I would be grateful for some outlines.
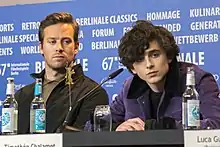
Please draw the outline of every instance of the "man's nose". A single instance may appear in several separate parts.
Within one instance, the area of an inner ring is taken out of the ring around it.
[[[64,51],[62,43],[58,43],[56,50],[56,52],[60,52],[60,53]]]
[[[151,69],[153,67],[153,63],[149,57],[145,57],[146,68],[149,69]]]

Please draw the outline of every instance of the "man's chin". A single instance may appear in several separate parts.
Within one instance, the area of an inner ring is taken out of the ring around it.
[[[161,80],[161,79],[157,77],[153,77],[155,78],[152,78],[148,80],[147,79],[147,83],[152,84],[156,84],[160,82]]]
[[[55,64],[57,65],[52,65],[51,68],[55,70],[65,69],[66,64]]]

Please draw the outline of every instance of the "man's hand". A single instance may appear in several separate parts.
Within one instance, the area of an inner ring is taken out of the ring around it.
[[[133,118],[131,119],[130,119],[126,121],[119,125],[116,129],[116,131],[143,131],[144,129],[145,124],[144,121],[139,118]]]

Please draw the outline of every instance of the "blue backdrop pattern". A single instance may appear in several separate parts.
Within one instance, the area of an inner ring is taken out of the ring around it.
[[[219,78],[220,68],[217,67],[220,60],[218,57],[220,53],[219,49],[220,45],[219,37],[220,33],[220,0],[184,0],[171,0],[167,1],[157,0],[111,0],[107,1],[99,0],[94,0],[90,1],[84,0],[73,0],[73,1],[50,3],[23,5],[0,7],[0,13],[1,14],[0,24],[0,97],[2,101],[5,96],[6,82],[7,77],[15,77],[16,90],[34,81],[29,75],[31,72],[39,72],[43,69],[44,65],[43,59],[39,53],[38,42],[38,31],[39,21],[50,13],[62,11],[71,12],[78,22],[81,28],[80,35],[80,51],[77,57],[77,61],[83,65],[83,69],[88,76],[100,83],[108,74],[122,66],[118,61],[117,48],[121,37],[130,27],[133,22],[139,19],[147,19],[158,25],[162,25],[168,28],[175,36],[175,38],[181,49],[179,60],[194,63],[213,74],[217,81]],[[102,86],[108,91],[110,102],[120,90],[123,81],[130,75],[126,69],[121,75]]]

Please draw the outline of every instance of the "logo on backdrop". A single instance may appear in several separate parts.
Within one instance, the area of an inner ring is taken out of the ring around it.
[[[104,83],[103,86],[105,86],[107,88],[113,88],[114,86],[117,82],[115,79],[110,79],[110,80]],[[105,79],[104,77],[101,81],[101,84]]]
[[[4,76],[7,69],[8,70],[9,70],[11,76],[17,76],[22,72],[29,71],[29,69],[30,63],[28,62],[20,62],[18,63],[4,63],[0,64],[0,76]]]
[[[220,80],[219,79],[219,74],[215,73],[213,75],[216,81]]]

